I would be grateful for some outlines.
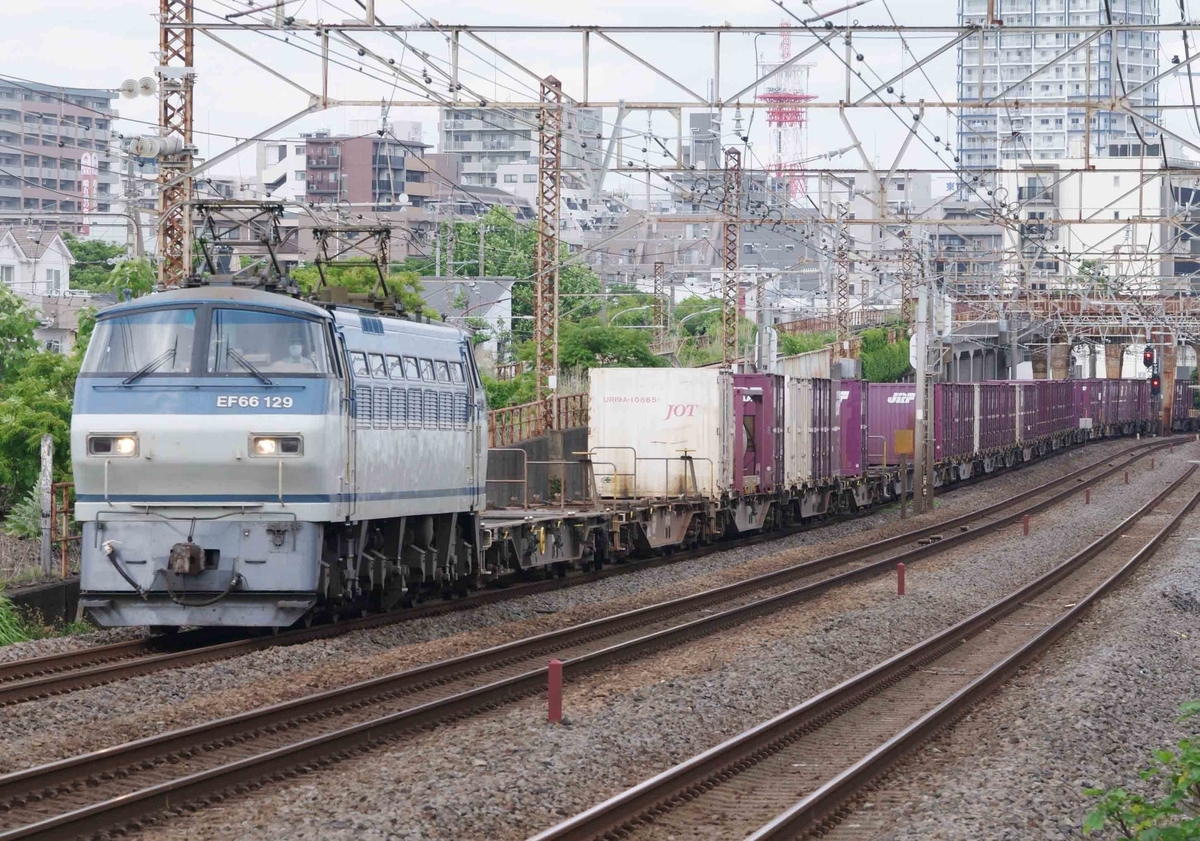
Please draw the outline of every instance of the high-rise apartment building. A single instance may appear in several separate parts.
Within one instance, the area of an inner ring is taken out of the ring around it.
[[[1090,119],[1079,104],[1088,98],[1104,100],[1123,95],[1148,118],[1159,123],[1159,83],[1149,81],[1158,73],[1159,32],[1134,29],[1103,32],[1089,42],[1089,38],[1104,24],[1157,25],[1161,0],[991,0],[1004,27],[991,27],[967,38],[958,45],[958,97],[963,101],[998,101],[994,109],[962,109],[959,114],[957,143],[960,165],[967,169],[996,170],[1005,161],[1039,162],[1083,157],[1088,147],[1091,155],[1130,154],[1132,145],[1154,146],[1160,141],[1156,129],[1126,114],[1094,111]],[[961,26],[984,25],[989,0],[958,0],[958,21]],[[1012,27],[1046,27],[1046,32],[1009,32]],[[1062,27],[1084,27],[1079,32],[1062,31]]]
[[[462,159],[462,181],[465,186],[497,186],[496,167],[502,164],[524,163],[538,158],[536,131],[538,112],[532,109],[511,109],[507,111],[443,107],[439,116],[440,152],[460,154]],[[563,111],[562,163],[563,169],[578,170],[588,165],[599,165],[602,158],[602,110],[589,108],[569,109]]]
[[[86,216],[62,217],[57,214],[108,213],[117,193],[118,173],[110,152],[113,135],[112,121],[117,116],[110,106],[116,94],[109,90],[68,88],[0,79],[0,212],[25,214],[34,219],[45,213],[44,219],[80,233],[88,233],[89,223],[97,221]]]

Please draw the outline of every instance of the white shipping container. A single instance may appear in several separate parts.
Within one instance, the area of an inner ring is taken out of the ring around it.
[[[729,491],[733,483],[734,412],[732,375],[725,371],[708,369],[631,369],[601,368],[590,371],[589,400],[589,444],[601,497],[677,496],[696,492],[711,497]],[[692,457],[695,470],[694,486],[681,457],[685,452]]]
[[[784,402],[785,424],[785,441],[784,478],[786,487],[794,487],[802,485],[811,475],[811,436],[806,434],[811,414],[811,388],[803,389],[803,380],[788,377],[786,381]]]

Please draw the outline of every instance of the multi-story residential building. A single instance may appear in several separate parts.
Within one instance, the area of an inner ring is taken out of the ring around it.
[[[118,115],[110,107],[116,93],[105,90],[61,87],[0,79],[0,212],[25,214],[36,220],[42,213],[57,226],[86,235],[95,219],[82,214],[108,213],[118,180],[110,156],[113,120]],[[60,213],[81,214],[78,218],[60,217]]]
[[[1006,286],[1043,290],[1067,290],[1109,293],[1173,294],[1193,291],[1200,283],[1200,246],[1193,245],[1200,236],[1200,221],[1194,208],[1200,196],[1200,165],[1171,152],[1170,142],[1165,166],[1157,144],[1141,154],[1090,159],[1091,169],[1085,169],[1082,158],[1034,164],[1011,161],[1000,174],[1002,188],[1018,202],[1020,221],[1004,226],[1003,277]],[[1097,281],[1104,288],[1084,289]]]
[[[536,110],[526,109],[494,110],[442,107],[439,118],[440,151],[460,154],[462,158],[462,183],[466,186],[498,186],[496,168],[502,164],[524,163],[538,158],[536,131],[538,115]],[[562,140],[562,168],[567,171],[578,171],[586,178],[589,168],[598,166],[601,161],[602,109],[564,109],[564,128]]]
[[[257,165],[259,186],[263,197],[292,201],[308,201],[325,204],[347,203],[353,208],[383,211],[405,206],[419,207],[434,194],[428,175],[432,169],[424,160],[426,145],[384,136],[336,136],[324,130],[285,140],[259,144]]]
[[[992,27],[972,35],[958,45],[958,99],[1002,102],[996,109],[963,109],[958,113],[958,162],[966,169],[995,170],[1007,161],[1042,162],[1084,157],[1085,146],[1090,146],[1092,157],[1107,155],[1112,147],[1139,141],[1137,129],[1147,142],[1154,142],[1159,133],[1151,126],[1119,111],[1091,111],[1091,116],[1078,104],[1088,98],[1104,100],[1128,96],[1128,103],[1158,123],[1159,85],[1150,81],[1158,72],[1160,37],[1157,31],[1125,30],[1104,33],[1087,45],[1088,31],[1005,32],[1004,28]],[[1008,27],[1099,27],[1112,19],[1112,23],[1153,25],[1159,22],[1160,0],[994,0],[995,14]],[[958,0],[958,19],[961,26],[983,26],[989,0]],[[992,184],[991,176],[979,175],[983,183]],[[1074,52],[1060,59],[1064,52],[1078,46]]]

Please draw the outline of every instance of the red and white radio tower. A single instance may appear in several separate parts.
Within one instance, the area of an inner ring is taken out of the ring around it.
[[[795,202],[807,194],[807,174],[804,167],[807,156],[807,134],[806,103],[816,98],[808,93],[809,69],[815,65],[797,63],[789,64],[766,81],[758,98],[768,104],[767,115],[770,137],[769,169],[774,177],[785,184],[790,199]],[[760,77],[772,72],[788,62],[792,55],[791,39],[788,22],[783,20],[782,25],[785,29],[780,38],[779,61],[769,62],[760,58],[759,67]]]

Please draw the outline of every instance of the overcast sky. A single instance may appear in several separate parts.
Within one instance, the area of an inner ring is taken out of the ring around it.
[[[37,3],[6,3],[0,74],[68,86],[114,88],[125,78],[153,75],[158,38],[156,0],[41,0]],[[536,0],[462,0],[451,7],[415,0],[375,0],[378,16],[392,23],[418,23],[425,14],[446,23],[505,24],[711,25],[726,22],[749,26],[775,25],[785,16],[771,0],[658,2],[612,0],[588,5]],[[197,33],[195,130],[203,155],[217,154],[239,138],[256,133],[308,105],[303,94]],[[593,37],[590,68],[591,97],[595,100],[686,100],[682,91]],[[622,36],[621,42],[702,95],[712,75],[712,36]],[[560,77],[568,94],[580,95],[582,49],[579,34],[538,37],[500,36],[494,44],[538,73]],[[233,32],[222,36],[312,91],[320,86],[318,59],[300,50],[313,48],[313,39]],[[494,68],[481,45],[464,39],[461,56],[464,84],[493,101],[535,99],[530,77],[502,62]],[[887,0],[872,0],[865,6],[832,18],[838,22],[886,23],[891,12],[901,24],[955,24],[955,0]],[[352,47],[337,45],[349,68],[336,67],[330,80],[330,96],[375,101],[393,95],[388,70],[356,56]],[[850,119],[869,156],[888,167],[904,135],[911,111],[901,108],[898,116],[883,110],[855,111]],[[722,57],[721,86],[725,96],[754,80],[756,48],[770,60],[778,57],[779,40],[773,36],[727,36]],[[385,35],[369,35],[362,38],[364,45],[417,74],[448,58],[448,47],[439,35],[416,36],[408,47]],[[910,62],[898,38],[863,39],[853,46],[865,61],[852,61],[870,83],[889,77]],[[928,65],[928,79],[915,73],[896,88],[909,101],[955,97],[955,49]],[[844,98],[844,64],[830,49],[813,53],[810,92],[827,103]],[[350,120],[379,119],[380,107],[360,109],[338,108],[305,118],[274,136],[289,136],[319,127],[346,132]],[[851,142],[835,110],[810,114],[809,154],[845,147]],[[292,0],[287,13],[308,21],[337,21],[347,18],[355,0]],[[660,113],[648,127],[645,111],[628,117],[626,130],[651,131],[674,150],[675,119]],[[198,0],[197,22],[214,21],[231,11],[250,7],[244,0]],[[426,142],[436,141],[436,108],[391,109],[391,119],[423,121]],[[158,110],[152,98],[116,101],[122,117],[154,122]],[[956,125],[951,115],[928,111],[924,121],[931,131],[922,139],[931,146],[933,132],[952,143]],[[662,165],[666,160],[654,144],[633,138],[627,144],[627,157]],[[253,181],[253,155],[243,155],[216,168],[221,173]],[[814,0],[812,8],[796,0],[787,5],[800,17],[845,5],[846,0]],[[939,162],[924,144],[915,142],[901,165],[930,166]],[[765,120],[759,113],[750,132],[756,158],[767,159]],[[945,36],[916,35],[908,40],[913,54],[924,55],[946,41]],[[1168,79],[1160,89],[1163,102],[1181,102],[1186,88],[1180,79]],[[1163,37],[1162,66],[1183,49],[1173,37]],[[609,177],[606,187],[639,190],[634,179]],[[150,132],[150,127],[123,120],[119,128],[126,133]],[[1188,131],[1182,111],[1167,122],[1176,130]],[[799,32],[792,41],[795,51],[814,40]],[[846,154],[835,165],[859,166],[859,158]],[[434,55],[428,64],[414,54],[413,47]],[[732,131],[732,109],[725,114],[725,129]],[[396,88],[395,98],[415,98]],[[853,96],[867,89],[856,81]]]

